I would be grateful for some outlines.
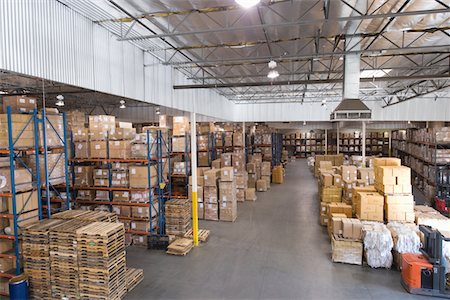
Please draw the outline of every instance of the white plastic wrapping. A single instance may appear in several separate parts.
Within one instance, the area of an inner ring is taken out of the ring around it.
[[[384,268],[391,268],[393,259],[391,251],[393,247],[393,241],[390,230],[382,223],[376,222],[363,222],[363,238],[365,253],[366,262],[370,267],[377,268],[383,267]]]
[[[418,226],[411,224],[407,224],[396,222],[390,222],[387,226],[391,233],[394,244],[394,250],[400,253],[420,253],[421,241],[420,242],[419,231]]]
[[[446,273],[450,273],[450,242],[444,241],[443,242],[443,256],[445,257],[447,262]]]

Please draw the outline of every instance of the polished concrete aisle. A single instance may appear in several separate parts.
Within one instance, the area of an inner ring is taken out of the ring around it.
[[[128,249],[127,265],[144,269],[145,279],[126,299],[180,298],[187,299],[356,299],[425,299],[407,294],[401,286],[399,272],[391,270],[377,270],[364,267],[333,263],[330,259],[331,246],[325,229],[319,225],[317,191],[316,181],[307,167],[305,159],[287,165],[285,183],[281,185],[272,185],[272,189],[265,193],[258,193],[258,200],[254,202],[239,203],[237,222],[231,223],[206,221],[200,222],[200,227],[210,229],[211,236],[208,242],[199,246],[185,257],[176,257],[168,255],[161,251],[153,251],[132,247]]]

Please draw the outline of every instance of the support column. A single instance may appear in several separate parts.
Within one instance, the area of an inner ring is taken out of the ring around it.
[[[245,152],[246,147],[246,143],[245,132],[246,132],[245,127],[245,122],[242,122],[242,132],[243,146],[244,154]]]
[[[366,157],[366,123],[364,120],[362,123],[362,132],[361,136],[362,140],[362,159],[363,167],[367,166],[366,165],[365,161]]]
[[[392,156],[391,147],[392,149],[392,130],[389,130],[388,135],[388,140],[389,148],[388,153],[389,157]]]
[[[327,155],[328,141],[327,132],[328,134],[327,129],[325,129],[325,148],[324,152],[326,156]]]
[[[198,247],[198,210],[197,205],[198,207],[197,186],[197,146],[196,123],[196,113],[192,111],[190,117],[191,145],[191,149],[190,153],[191,158],[192,182],[192,217],[193,233],[193,237],[194,245]]]
[[[340,128],[339,122],[336,123],[337,127],[337,136],[336,140],[337,150],[337,154],[339,154],[340,150],[339,152],[340,144],[340,135],[339,126]]]

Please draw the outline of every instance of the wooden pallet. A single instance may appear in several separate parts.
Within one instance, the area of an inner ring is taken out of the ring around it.
[[[192,250],[193,246],[193,241],[190,239],[182,238],[178,238],[180,239],[177,239],[168,246],[168,250],[165,252],[168,254],[181,256],[185,256],[186,255]]]
[[[142,282],[144,277],[144,273],[142,269],[127,268],[126,273],[126,280],[127,292],[129,292],[135,288],[138,284]]]
[[[53,215],[52,218],[59,219],[68,220],[75,219],[93,222],[118,222],[118,218],[116,214],[108,212],[100,211],[75,210],[66,210],[68,211],[61,212]]]
[[[200,242],[206,242],[209,237],[210,233],[210,230],[203,229],[199,229],[198,232],[198,238]],[[186,238],[193,239],[193,233],[192,229],[189,229],[184,236]]]

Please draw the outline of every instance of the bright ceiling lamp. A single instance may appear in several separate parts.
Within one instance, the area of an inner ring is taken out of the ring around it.
[[[393,69],[377,69],[373,70],[363,70],[360,75],[360,78],[375,78],[382,77],[388,74]]]
[[[58,95],[56,98],[57,100],[55,104],[57,106],[61,107],[65,105],[64,100],[64,96],[62,95]]]
[[[236,3],[245,8],[249,8],[254,6],[258,4],[259,2],[260,4],[260,0],[235,0],[236,2]]]
[[[275,78],[279,77],[279,74],[277,70],[272,70],[268,73],[267,77],[271,79],[275,79]]]
[[[119,108],[121,109],[125,109],[126,108],[125,103],[125,101],[124,100],[120,100],[120,104]]]

